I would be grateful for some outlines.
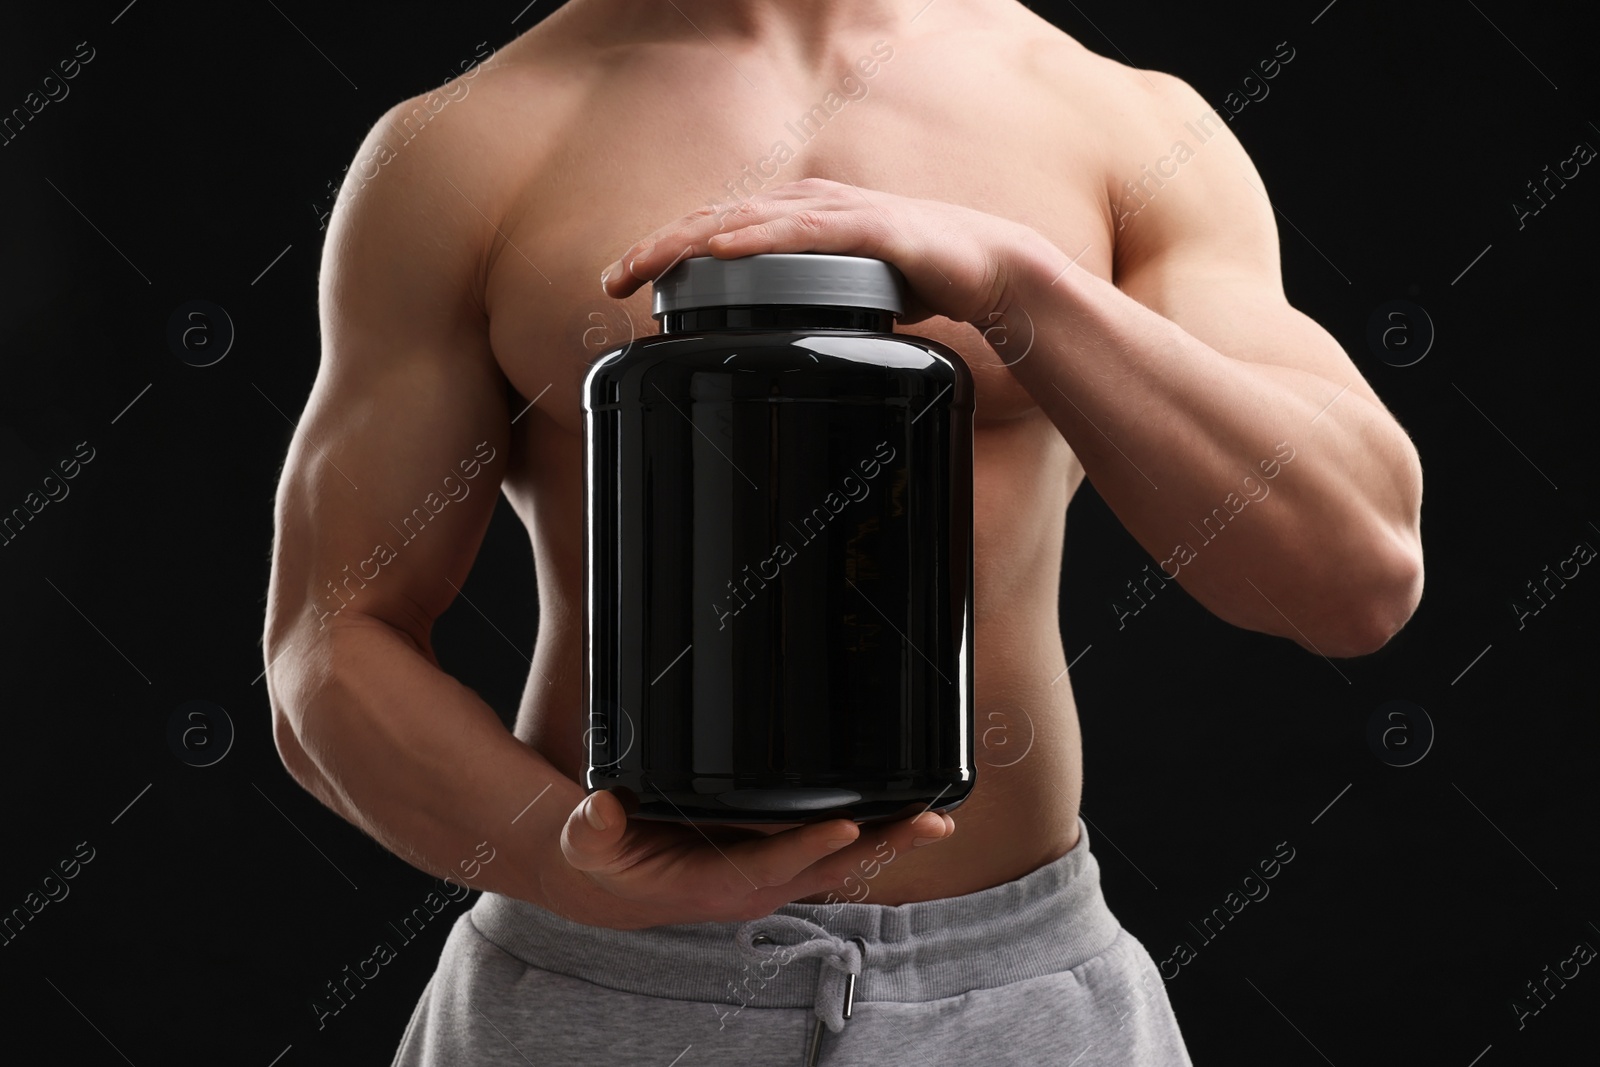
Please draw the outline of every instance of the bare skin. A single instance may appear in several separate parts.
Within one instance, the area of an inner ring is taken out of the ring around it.
[[[1177,580],[1220,618],[1338,657],[1377,649],[1413,612],[1421,592],[1420,469],[1409,440],[1331,337],[1283,301],[1273,216],[1253,167],[1224,124],[1133,214],[1122,184],[1165,155],[1207,105],[1177,79],[1099,58],[1010,0],[942,0],[911,21],[921,4],[575,1],[502,49],[408,141],[402,126],[423,97],[391,109],[364,142],[331,220],[320,286],[324,360],[282,477],[265,646],[277,741],[287,768],[325,803],[414,865],[602,926],[759,917],[790,900],[865,899],[886,905],[966,893],[1018,878],[1075,845],[1083,753],[1056,613],[1066,509],[1086,475],[1157,561],[1284,439],[1297,457],[1237,529],[1177,569]],[[582,790],[582,379],[597,355],[653,331],[647,282],[680,256],[804,250],[876,255],[898,263],[912,283],[915,307],[898,328],[948,344],[967,360],[977,387],[975,450],[975,687],[980,746],[978,786],[959,809],[864,831],[843,819],[805,826],[698,829],[628,821],[616,797]],[[498,484],[531,532],[539,581],[540,634],[512,738],[480,699],[440,670],[427,639],[432,622],[458,595],[489,519]],[[419,535],[405,542],[393,528],[453,473],[457,487]],[[832,92],[851,98],[801,138],[790,126]],[[896,851],[861,894],[849,888],[886,842]],[[472,865],[477,841],[489,841],[505,861]]]

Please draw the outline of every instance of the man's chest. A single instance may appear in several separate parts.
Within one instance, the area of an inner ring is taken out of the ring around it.
[[[960,129],[943,133],[910,119],[891,127],[858,122],[857,137],[842,129],[843,111],[821,128],[812,123],[722,120],[717,129],[700,133],[691,150],[643,151],[634,159],[597,135],[594,144],[574,143],[556,155],[559,164],[525,180],[493,250],[486,288],[493,349],[513,387],[569,433],[581,429],[581,383],[597,356],[634,338],[658,332],[648,283],[620,302],[601,293],[599,272],[636,240],[696,209],[761,195],[804,177],[822,177],[855,185],[869,214],[875,192],[951,202],[1031,225],[1086,270],[1109,278],[1114,253],[1103,182],[1053,152],[999,151],[1004,139],[960,147]],[[983,327],[930,318],[900,329],[949,345],[965,359],[974,377],[979,421],[1012,419],[1038,406],[1006,368],[1027,356],[1036,339],[1025,315],[1021,325]],[[612,140],[624,143],[634,131],[624,130]]]

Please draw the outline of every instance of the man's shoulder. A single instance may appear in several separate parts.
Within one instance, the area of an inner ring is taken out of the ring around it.
[[[1261,194],[1251,188],[1260,182],[1244,149],[1229,127],[1230,112],[1213,106],[1181,75],[1141,67],[1095,52],[1047,24],[1047,31],[1028,34],[1019,53],[1027,71],[1062,119],[1057,131],[1062,150],[1103,185],[1113,225],[1119,271],[1127,269],[1140,258],[1153,256],[1177,241],[1218,250],[1247,242],[1255,260],[1275,254],[1269,208],[1263,218]]]
[[[1042,26],[1021,36],[1020,46],[1025,64],[1040,84],[1092,115],[1098,116],[1108,130],[1126,130],[1130,121],[1136,124],[1159,123],[1207,106],[1198,92],[1179,75],[1143,67],[1094,51],[1064,31],[1040,20]]]
[[[566,93],[557,73],[523,55],[505,56],[506,50],[489,50],[482,60],[443,83],[392,104],[373,122],[351,172],[368,181],[392,163],[408,163],[411,169],[426,167],[455,167],[465,170],[479,169],[503,157],[537,149],[544,139],[529,135],[559,112]]]
[[[542,63],[526,49],[516,48],[521,39],[497,50],[481,42],[477,53],[460,61],[462,68],[447,81],[393,103],[371,123],[346,170],[332,214],[337,217],[361,203],[365,227],[399,225],[439,233],[443,229],[488,232],[489,238],[525,182],[542,170],[560,146],[562,131],[572,124],[578,90],[555,64]]]
[[[1043,137],[1056,136],[1075,168],[1097,169],[1109,189],[1119,188],[1124,180],[1138,177],[1141,164],[1152,162],[1173,145],[1175,138],[1184,135],[1185,123],[1202,119],[1213,111],[1198,91],[1177,74],[1135,66],[1117,56],[1098,53],[1060,29],[1037,17],[1017,27],[1015,51],[1009,60],[1023,76],[1032,109],[1040,107],[1050,115],[1051,130],[1039,131]]]

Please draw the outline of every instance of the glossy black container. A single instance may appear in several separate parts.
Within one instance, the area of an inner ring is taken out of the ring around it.
[[[662,331],[599,357],[585,381],[585,689],[588,788],[623,788],[636,796],[639,817],[695,822],[794,823],[843,815],[860,821],[956,807],[975,783],[972,687],[972,383],[964,361],[946,345],[894,332],[892,312],[875,308],[760,303],[658,313]]]

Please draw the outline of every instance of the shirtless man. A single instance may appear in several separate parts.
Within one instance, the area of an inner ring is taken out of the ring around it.
[[[1188,1062],[1149,955],[1106,913],[1079,818],[1082,751],[1056,618],[1067,503],[1086,476],[1164,571],[1218,617],[1337,658],[1379,649],[1409,618],[1421,596],[1420,465],[1409,439],[1332,337],[1284,300],[1273,208],[1227,122],[1179,79],[1099,57],[1011,0],[573,0],[458,81],[389,110],[369,132],[331,218],[319,287],[324,357],[281,480],[265,646],[277,744],[288,770],[320,800],[413,865],[485,891],[454,931],[396,1063],[715,1063],[794,1062],[825,1020],[819,1062]],[[867,829],[839,819],[790,828],[704,829],[630,820],[615,795],[582,788],[582,381],[597,355],[653,328],[647,282],[683,256],[812,251],[873,256],[898,265],[913,291],[899,328],[953,346],[975,377],[975,677],[977,722],[993,707],[1024,710],[1035,740],[1023,760],[981,760],[975,789],[961,808]],[[439,669],[429,631],[465,582],[499,485],[531,531],[539,582],[540,633],[513,736],[479,697]],[[843,974],[862,975],[850,1023],[834,1003]],[[1233,529],[1211,542],[1193,523],[1213,516]]]

